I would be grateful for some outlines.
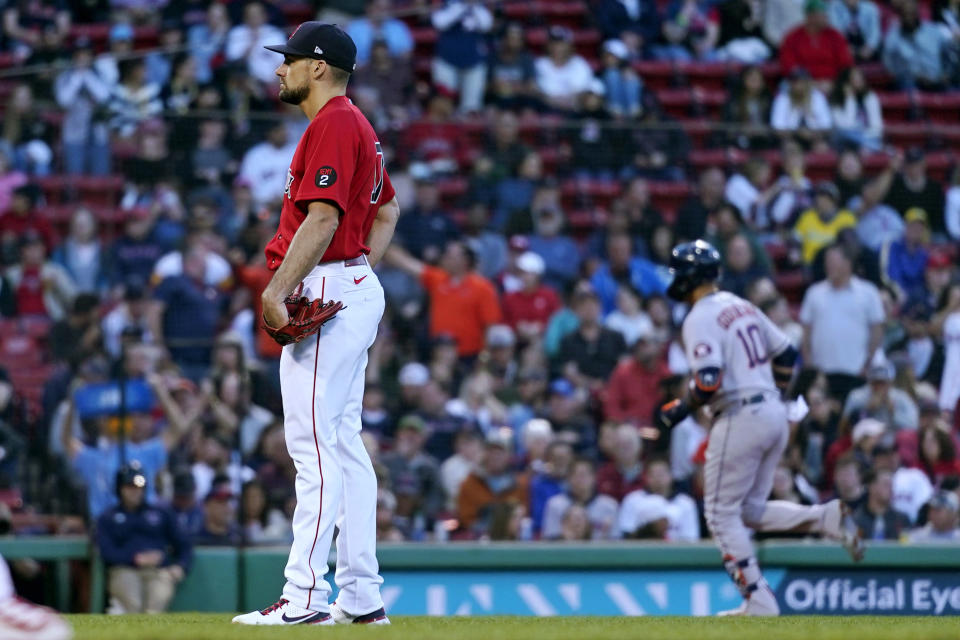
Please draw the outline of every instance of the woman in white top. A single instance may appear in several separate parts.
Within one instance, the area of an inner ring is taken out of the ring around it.
[[[809,148],[820,148],[826,146],[825,139],[826,133],[832,126],[832,118],[828,102],[823,93],[813,85],[809,74],[805,69],[797,68],[792,72],[790,80],[774,99],[771,116],[771,126],[783,138],[794,138]]]
[[[839,142],[852,143],[858,147],[864,147],[870,150],[878,150],[882,147],[883,127],[883,120],[880,102],[875,92],[870,89],[861,71],[854,66],[841,71],[836,78],[830,98],[831,111],[835,133]]]

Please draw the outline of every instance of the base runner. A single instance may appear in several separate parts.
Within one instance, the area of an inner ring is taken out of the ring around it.
[[[855,523],[840,499],[823,505],[803,506],[786,501],[768,501],[776,468],[789,441],[787,410],[781,396],[791,382],[798,353],[778,327],[755,306],[731,293],[718,291],[721,257],[713,246],[701,240],[676,246],[672,251],[670,270],[674,278],[667,295],[692,307],[682,326],[683,343],[693,378],[686,398],[672,401],[662,408],[665,423],[672,427],[697,408],[709,403],[714,419],[707,446],[704,473],[705,516],[710,532],[723,554],[723,564],[745,599],[740,607],[719,615],[772,616],[780,614],[776,598],[760,572],[747,528],[759,531],[807,531],[840,541],[856,561],[862,558],[863,548]]]
[[[380,260],[392,238],[399,210],[385,166],[382,148],[370,124],[345,96],[347,82],[355,66],[356,46],[349,36],[336,25],[305,21],[284,45],[266,47],[285,56],[276,73],[280,80],[280,100],[299,106],[310,122],[297,147],[288,172],[278,231],[266,248],[267,265],[276,272],[262,295],[264,329],[283,347],[280,369],[286,443],[297,470],[295,485],[297,504],[293,520],[294,539],[285,571],[286,582],[281,599],[269,607],[233,618],[235,623],[264,625],[356,623],[388,624],[379,590],[382,582],[375,553],[376,477],[361,440],[361,406],[368,349],[373,343],[384,308],[384,292],[372,267]],[[338,529],[336,581],[339,591],[336,603],[328,604],[331,589],[324,576],[335,525]]]

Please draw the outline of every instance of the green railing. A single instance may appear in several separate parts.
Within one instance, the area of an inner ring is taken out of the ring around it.
[[[668,569],[718,568],[720,554],[712,544],[669,544],[632,542],[610,544],[514,543],[384,544],[377,551],[383,571],[539,570]],[[253,609],[276,597],[283,585],[283,571],[288,549],[284,547],[258,547],[252,548],[204,547],[196,549],[194,564],[170,607],[177,610],[232,611]],[[876,543],[869,545],[865,560],[855,566],[844,551],[835,545],[814,542],[808,543],[766,542],[758,545],[758,560],[767,567],[816,567],[852,569],[921,569],[960,570],[960,546],[907,546],[894,543]],[[0,554],[9,559],[27,558],[54,563],[54,602],[62,610],[69,609],[71,590],[70,561],[90,562],[90,611],[104,611],[104,568],[88,539],[73,537],[0,538]],[[336,561],[331,550],[330,562]]]

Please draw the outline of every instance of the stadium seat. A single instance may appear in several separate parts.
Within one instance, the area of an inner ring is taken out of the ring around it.
[[[297,25],[305,21],[311,20],[315,19],[315,8],[312,3],[305,2],[294,0],[286,0],[285,2],[279,3],[279,7],[289,25]]]
[[[705,116],[715,119],[720,117],[723,105],[727,102],[727,92],[685,88],[678,89],[668,89],[657,91],[657,97],[665,112],[673,117],[681,120],[692,119],[699,119]]]
[[[908,93],[904,92],[876,92],[880,100],[885,123],[892,122],[903,122],[909,119],[911,109],[913,105]]]
[[[652,205],[656,208],[663,214],[668,221],[672,222],[676,212],[680,206],[692,193],[692,188],[690,184],[682,182],[648,182]]]
[[[928,119],[933,122],[948,124],[956,124],[960,119],[960,94],[952,93],[932,93],[926,92],[919,94],[919,103],[925,114]]]
[[[680,80],[674,63],[666,61],[639,61],[633,64],[634,69],[643,80],[646,88],[654,90],[660,90],[678,86],[682,84]]]
[[[690,63],[679,63],[677,69],[678,73],[686,77],[687,85],[711,91],[725,91],[731,86],[731,82],[738,74],[743,65],[730,65],[723,63],[688,62]]]

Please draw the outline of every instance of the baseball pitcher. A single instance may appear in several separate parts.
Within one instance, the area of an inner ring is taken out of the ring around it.
[[[375,550],[376,477],[361,440],[361,406],[368,349],[373,342],[384,308],[384,292],[372,267],[380,260],[392,238],[399,210],[385,166],[382,148],[369,122],[345,96],[346,85],[355,66],[356,45],[338,26],[306,21],[292,34],[286,44],[266,47],[285,56],[276,73],[280,81],[279,99],[299,106],[310,122],[297,147],[288,172],[278,231],[266,247],[267,265],[276,272],[262,295],[263,328],[283,346],[280,369],[286,443],[297,470],[295,487],[297,504],[293,520],[294,539],[285,571],[286,582],[281,599],[269,607],[233,618],[235,623],[267,625],[357,623],[388,624],[379,590],[381,580]],[[331,589],[324,576],[335,525],[338,529],[336,581],[339,591],[336,603],[327,604]]]
[[[718,288],[721,258],[715,247],[701,240],[674,247],[669,268],[674,278],[667,292],[671,298],[689,304],[691,308],[682,325],[682,339],[692,375],[687,397],[671,401],[661,409],[666,423],[671,427],[699,407],[709,404],[714,418],[707,448],[704,475],[705,522],[722,553],[724,565],[745,600],[740,607],[719,615],[774,616],[780,613],[775,597],[759,570],[747,527],[760,531],[781,531],[792,530],[813,532],[841,542],[855,560],[862,558],[862,542],[848,510],[839,499],[823,505],[803,506],[785,501],[768,501],[776,467],[787,446],[789,435],[787,409],[781,397],[791,382],[798,353],[778,327],[751,303]]]

